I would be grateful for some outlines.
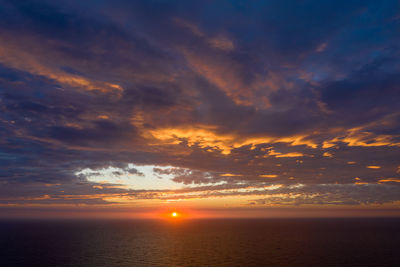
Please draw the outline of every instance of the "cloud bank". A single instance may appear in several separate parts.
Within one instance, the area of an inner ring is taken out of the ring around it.
[[[52,1],[1,1],[0,12],[0,170],[0,205],[53,204],[103,205],[150,200],[220,199],[226,197],[237,197],[243,206],[294,205],[359,205],[400,203],[400,52],[399,43],[400,17],[398,1],[309,1],[296,3],[285,1],[246,2],[162,1],[65,1],[59,4]]]

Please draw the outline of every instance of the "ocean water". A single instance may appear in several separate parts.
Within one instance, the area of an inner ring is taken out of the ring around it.
[[[14,266],[97,266],[113,267],[118,266],[308,266],[400,266],[400,219],[272,219],[244,220],[190,220],[177,222],[136,220],[111,221],[0,221],[0,267]]]

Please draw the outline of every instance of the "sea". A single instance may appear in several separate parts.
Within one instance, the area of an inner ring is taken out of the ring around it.
[[[318,266],[386,266],[395,267],[400,266],[400,218],[380,218],[336,219],[206,219],[173,221],[161,220],[5,220],[0,222],[0,267],[23,266],[53,267],[60,266],[104,267],[125,266],[303,266],[307,267]]]

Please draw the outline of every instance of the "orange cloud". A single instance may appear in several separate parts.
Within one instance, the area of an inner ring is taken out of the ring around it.
[[[191,33],[198,37],[203,38],[204,38],[211,47],[222,50],[227,51],[231,51],[234,49],[234,45],[232,40],[231,40],[225,36],[220,35],[215,37],[210,37],[205,34],[198,26],[188,21],[178,18],[173,18],[174,22],[179,26],[187,29],[191,31]]]
[[[109,119],[109,116],[105,115],[98,115],[97,118],[106,120]]]
[[[400,183],[400,179],[396,178],[388,178],[386,179],[382,179],[377,182],[381,182],[379,183],[393,182]]]
[[[305,155],[299,152],[291,152],[289,153],[276,155],[277,158],[288,157],[302,157]]]
[[[305,155],[302,153],[298,152],[294,152],[284,153],[276,152],[272,149],[268,151],[268,156],[265,157],[272,156],[274,156],[278,158],[289,157],[302,157]]]
[[[223,58],[215,59],[216,55],[211,56],[203,55],[199,55],[185,50],[184,54],[192,70],[205,78],[223,91],[239,105],[251,105],[252,103],[250,99],[253,93],[243,82],[238,74],[241,72],[240,65],[227,59]]]
[[[259,175],[259,177],[264,178],[274,178],[278,177],[278,175],[272,174],[267,174],[263,175]]]
[[[400,142],[393,141],[396,136],[388,135],[376,135],[370,132],[366,131],[361,127],[356,127],[358,128],[353,128],[346,131],[346,134],[342,136],[336,137],[323,143],[323,148],[328,148],[336,145],[334,143],[340,142],[347,143],[348,146],[374,147],[383,146],[396,146],[400,147]]]
[[[293,88],[293,83],[289,81],[282,74],[271,71],[266,75],[259,75],[255,74],[253,81],[245,81],[242,77],[246,70],[244,66],[228,57],[224,54],[216,54],[208,55],[207,53],[199,54],[184,47],[183,52],[189,66],[193,71],[206,79],[221,90],[237,104],[247,106],[254,106],[260,109],[266,109],[272,107],[269,98],[269,94],[282,88]],[[219,39],[211,42],[220,46],[229,47],[229,42],[223,42]]]
[[[108,82],[91,80],[76,74],[71,74],[49,65],[46,61],[40,50],[36,48],[32,48],[39,51],[33,51],[24,47],[17,43],[11,43],[0,38],[0,62],[13,68],[28,72],[32,74],[43,76],[56,81],[61,84],[90,91],[96,90],[105,93],[113,92],[120,93],[124,90],[120,85]]]
[[[187,141],[189,146],[193,146],[196,145],[202,148],[211,148],[220,150],[222,154],[230,154],[232,149],[238,148],[247,145],[255,145],[269,143],[277,143],[279,142],[288,143],[293,146],[302,145],[306,145],[315,149],[317,145],[310,141],[304,140],[305,136],[297,136],[280,138],[272,137],[244,137],[234,134],[219,134],[217,131],[217,126],[207,125],[196,125],[198,126],[193,126],[170,128],[160,128],[146,132],[142,135],[149,137],[149,133],[154,139],[159,141],[157,144],[177,144],[181,143],[183,138]],[[270,151],[271,155],[278,157],[300,157],[305,156],[301,153],[297,152],[285,153],[287,154]]]

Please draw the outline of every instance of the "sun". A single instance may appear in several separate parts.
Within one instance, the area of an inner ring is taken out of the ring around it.
[[[177,217],[178,215],[178,213],[176,212],[172,212],[171,215],[173,217]]]

